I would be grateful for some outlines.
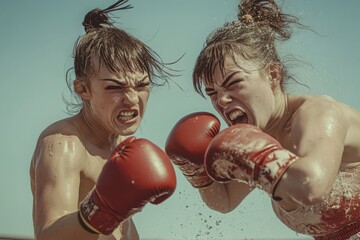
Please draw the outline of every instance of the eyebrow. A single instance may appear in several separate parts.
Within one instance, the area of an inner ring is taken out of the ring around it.
[[[115,83],[119,85],[124,85],[124,86],[128,84],[126,83],[120,82],[119,80],[110,78],[102,78],[104,79],[99,79],[97,80],[104,81],[110,81]],[[144,76],[143,78],[136,82],[141,82],[145,80],[147,78],[149,78],[149,76]]]
[[[240,71],[236,71],[227,76],[221,85],[221,87],[226,87],[226,86],[233,76],[239,72]],[[213,91],[213,89],[211,88],[205,88],[205,91]]]
[[[240,71],[236,71],[227,76],[221,85],[221,87],[225,87],[234,75],[238,73]]]

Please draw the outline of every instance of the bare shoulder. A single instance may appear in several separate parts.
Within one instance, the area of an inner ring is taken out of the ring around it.
[[[71,117],[59,120],[59,121],[53,123],[47,127],[43,130],[38,139],[42,139],[49,135],[62,134],[60,135],[69,136],[78,136],[78,138],[80,133],[80,129],[78,126],[80,125],[78,116],[76,115]]]
[[[330,146],[330,143],[336,139],[336,145],[337,143],[340,149],[344,144],[346,140],[346,137],[351,125],[351,121],[347,113],[346,107],[341,103],[328,96],[301,96],[293,99],[293,105],[293,112],[291,128],[291,132],[295,144],[299,146],[309,146],[301,149],[310,149],[317,144],[326,144]],[[294,104],[298,101],[298,105]]]
[[[323,118],[330,120],[330,119],[342,121],[346,121],[346,115],[344,111],[346,111],[344,104],[337,101],[333,98],[329,96],[325,95],[317,96],[311,96],[301,96],[293,97],[292,101],[293,111],[293,119],[301,119],[301,121],[312,120],[312,121],[316,120],[320,120]]]
[[[73,122],[72,118],[67,118],[54,123],[46,128],[39,136],[32,160],[32,168],[40,164],[59,164],[59,162],[55,163],[54,161],[60,161],[64,163],[64,166],[75,167],[80,167],[81,162],[78,160],[83,158],[86,154],[86,150],[83,143],[81,139],[80,133],[76,126]]]
[[[347,113],[347,110],[344,105],[330,97],[326,96],[300,96],[294,97],[289,101],[293,109],[291,129],[292,135],[294,139],[312,142],[316,139],[326,142],[322,139],[337,139],[341,142],[343,142],[350,127],[351,123],[350,119]]]
[[[323,107],[325,106],[330,107],[338,104],[336,100],[330,96],[326,95],[320,95],[316,96],[310,95],[302,95],[304,96],[299,96],[293,97],[294,100],[302,104],[298,105],[302,108],[306,107],[315,107],[313,108],[319,107]]]

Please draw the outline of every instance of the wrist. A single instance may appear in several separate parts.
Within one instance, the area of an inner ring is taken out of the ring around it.
[[[184,175],[190,183],[194,188],[204,188],[209,186],[213,184],[214,180],[211,178],[210,177],[205,170],[204,166],[200,167],[202,168],[197,169],[197,171],[192,173],[194,174],[192,175],[187,175],[187,174],[183,172]]]
[[[100,232],[96,229],[91,226],[86,220],[85,222],[85,219],[80,210],[79,210],[77,214],[78,220],[82,228],[88,232],[94,234],[100,234]]]
[[[108,235],[112,233],[114,229],[118,227],[121,222],[121,220],[102,199],[97,192],[95,188],[82,202],[80,205],[79,214],[79,220],[84,229],[92,233]]]
[[[276,149],[267,154],[261,162],[257,172],[253,174],[254,183],[259,187],[265,191],[272,197],[276,200],[279,198],[273,196],[277,185],[288,168],[298,159],[299,159],[296,155],[289,151],[285,149]]]

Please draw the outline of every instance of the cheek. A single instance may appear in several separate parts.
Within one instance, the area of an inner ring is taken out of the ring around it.
[[[214,109],[218,112],[221,117],[225,120],[225,116],[223,116],[223,112],[221,107],[220,107],[216,98],[212,98],[214,99],[211,99],[211,102]]]
[[[264,91],[262,91],[261,95],[258,95],[258,103],[259,107],[261,110],[263,115],[267,118],[271,116],[274,109],[274,94],[270,88],[265,88]]]
[[[112,103],[117,103],[122,101],[122,99],[120,95],[118,93],[117,95],[107,98],[109,99],[105,102]]]
[[[138,95],[141,102],[147,103],[150,95],[150,92],[146,91],[142,92],[141,91]]]
[[[147,105],[149,99],[150,93],[148,92],[141,92],[141,94],[140,92],[138,96],[139,100],[139,101],[142,107],[143,108],[145,109]]]
[[[266,105],[267,103],[267,107],[269,108],[269,111],[272,111],[273,110],[274,100],[274,93],[270,86],[267,89],[266,97],[265,102]]]
[[[121,99],[118,95],[114,96],[108,95],[95,95],[91,102],[92,107],[96,109],[98,111],[103,111],[106,109],[112,108],[115,105],[120,101],[121,101]]]

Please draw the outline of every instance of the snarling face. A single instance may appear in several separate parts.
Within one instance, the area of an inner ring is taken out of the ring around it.
[[[103,65],[101,65],[98,73],[89,77],[89,93],[85,99],[83,98],[86,102],[86,107],[88,107],[92,117],[93,121],[111,133],[115,133],[121,135],[131,135],[138,129],[145,113],[150,91],[150,80],[148,74],[143,72],[121,72],[115,73],[111,71]]]
[[[229,125],[233,125],[239,123],[248,123],[264,129],[271,116],[274,109],[274,95],[271,84],[271,80],[265,73],[264,68],[261,68],[253,62],[247,61],[239,56],[235,56],[234,58],[230,57],[225,58],[223,69],[218,66],[215,69],[212,81],[207,81],[205,78],[205,89],[206,93],[210,98],[214,107],[227,123]]]

